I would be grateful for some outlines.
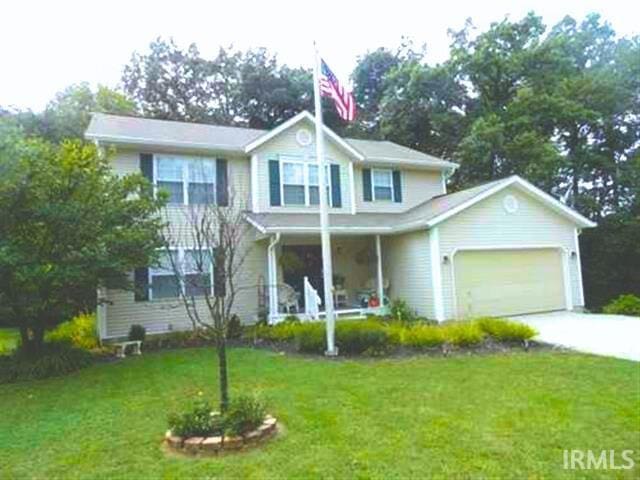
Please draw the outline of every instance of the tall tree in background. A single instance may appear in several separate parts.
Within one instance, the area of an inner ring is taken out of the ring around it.
[[[94,92],[87,82],[70,86],[55,95],[54,99],[50,101],[42,112],[35,113],[29,110],[6,111],[5,116],[10,117],[23,128],[26,135],[40,137],[55,143],[59,143],[65,139],[82,139],[90,120],[91,112],[97,112],[128,115],[136,114],[135,104],[123,94],[100,84]]]
[[[241,126],[266,129],[272,128],[302,110],[310,109],[312,105],[312,78],[310,70],[294,69],[279,65],[276,56],[270,54],[264,49],[249,50],[245,52],[221,48],[213,59],[204,58],[193,43],[185,50],[180,49],[174,42],[158,39],[151,43],[149,52],[145,54],[135,53],[123,72],[124,89],[135,101],[143,114],[155,118]]]

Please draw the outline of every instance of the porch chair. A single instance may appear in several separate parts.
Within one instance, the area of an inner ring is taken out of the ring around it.
[[[295,306],[295,313],[300,313],[299,300],[299,295],[292,286],[285,283],[278,284],[278,302],[283,311],[287,313],[292,313],[291,310]]]

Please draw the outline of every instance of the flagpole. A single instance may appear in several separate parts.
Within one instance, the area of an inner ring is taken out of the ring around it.
[[[325,160],[324,155],[324,135],[322,117],[320,89],[320,58],[314,41],[314,52],[315,56],[314,69],[314,90],[316,145],[316,154],[318,166],[320,217],[324,294],[327,347],[325,354],[329,356],[336,356],[338,352],[335,344],[335,323],[333,293],[331,244],[329,229],[329,221],[327,199]]]

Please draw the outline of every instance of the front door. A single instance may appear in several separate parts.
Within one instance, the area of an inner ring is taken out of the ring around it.
[[[282,250],[281,261],[284,282],[288,284],[296,290],[299,294],[301,308],[305,308],[304,301],[304,277],[306,276],[311,284],[317,291],[322,300],[324,306],[324,289],[322,271],[322,262],[321,247],[318,245],[285,245]]]

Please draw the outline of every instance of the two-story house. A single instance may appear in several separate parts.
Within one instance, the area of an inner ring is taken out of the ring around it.
[[[458,165],[391,142],[342,138],[327,128],[325,137],[335,291],[334,296],[338,312],[351,315],[368,311],[374,298],[403,299],[420,315],[440,321],[479,315],[508,315],[579,308],[584,305],[578,236],[581,230],[595,224],[516,175],[448,195],[446,182]],[[236,300],[236,311],[244,323],[254,322],[263,300],[272,322],[297,309],[290,304],[293,290],[301,316],[306,313],[305,286],[311,286],[323,299],[318,207],[319,195],[313,117],[304,111],[270,131],[94,114],[85,136],[103,146],[116,147],[113,169],[118,173],[143,172],[157,187],[169,191],[169,220],[178,222],[176,213],[194,203],[227,201],[230,189],[242,202],[252,231],[250,252],[242,270],[242,282],[251,288],[243,288]],[[136,281],[144,292],[107,291],[108,302],[99,308],[99,327],[102,338],[124,337],[133,323],[144,325],[151,334],[190,327],[190,322],[177,301],[170,270],[152,267],[135,272]],[[279,293],[286,284],[288,303],[280,301]]]

